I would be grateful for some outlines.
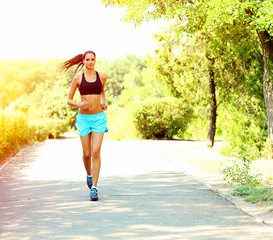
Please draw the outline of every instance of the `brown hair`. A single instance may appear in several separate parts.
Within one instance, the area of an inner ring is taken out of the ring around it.
[[[66,61],[61,65],[60,70],[63,72],[65,72],[71,68],[72,66],[77,65],[77,67],[74,73],[76,74],[76,73],[82,69],[84,65],[83,62],[83,61],[88,53],[92,53],[95,57],[96,59],[96,55],[95,52],[88,50],[83,54],[79,54],[70,59]]]

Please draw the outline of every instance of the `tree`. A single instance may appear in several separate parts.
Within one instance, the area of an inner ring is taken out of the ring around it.
[[[32,60],[23,60],[25,61],[19,60],[2,60],[0,63],[0,83],[1,87],[0,98],[0,110],[6,107],[12,102],[19,98],[23,94],[32,92],[43,77],[43,73],[41,70],[41,65],[38,61]]]
[[[252,31],[256,31],[260,40],[260,44],[263,54],[264,69],[263,80],[263,86],[265,99],[265,103],[267,115],[268,135],[272,143],[273,141],[273,83],[271,80],[272,76],[273,46],[273,42],[272,38],[273,34],[273,2],[270,0],[257,1],[247,0],[232,0],[228,1],[220,0],[219,1],[211,0],[198,1],[192,0],[142,0],[138,1],[128,0],[101,0],[107,5],[126,7],[128,14],[124,17],[125,21],[132,21],[136,24],[153,19],[177,20],[181,22],[180,27],[185,31],[193,35],[198,30],[211,31],[219,34],[222,30],[235,24],[234,29],[236,29],[236,24],[239,23],[249,26]],[[218,48],[220,51],[221,42],[224,38],[229,40],[229,34],[214,40],[208,44],[214,46],[214,50]]]
[[[231,31],[232,27],[224,29],[218,33],[210,31],[199,31],[192,35],[180,32],[179,28],[176,28],[176,23],[173,23],[160,33],[155,36],[159,44],[154,56],[150,60],[150,67],[155,68],[159,81],[167,85],[170,92],[173,96],[189,101],[195,105],[207,105],[210,101],[210,120],[209,129],[207,137],[207,146],[212,147],[214,143],[214,139],[216,128],[217,105],[216,102],[216,84],[218,89],[218,98],[219,103],[226,101],[236,92],[242,95],[248,95],[247,90],[252,97],[259,98],[256,94],[260,94],[260,85],[253,87],[253,80],[256,78],[260,79],[260,69],[259,65],[261,61],[257,44],[256,38],[252,36],[251,31],[245,31],[246,26],[242,24],[236,24],[236,31]],[[230,35],[229,39],[224,41],[217,40],[228,34]],[[212,39],[221,43],[220,47],[216,44],[217,48],[212,45]],[[250,84],[250,77],[254,74],[255,76]],[[252,92],[248,89],[256,89]],[[208,98],[208,92],[210,100]]]
[[[97,62],[97,69],[102,72],[106,72],[108,77],[106,85],[107,93],[106,97],[109,104],[114,103],[114,96],[120,96],[124,90],[124,89],[129,88],[133,86],[141,86],[143,79],[142,72],[145,67],[145,62],[140,58],[134,55],[130,54],[125,58],[121,59],[117,59],[110,61],[101,61]]]

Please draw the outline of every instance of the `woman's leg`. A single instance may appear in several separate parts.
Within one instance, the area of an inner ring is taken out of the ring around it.
[[[95,187],[97,187],[99,176],[101,164],[100,152],[103,139],[104,133],[99,133],[93,132],[91,138],[92,146],[92,167],[93,185]]]
[[[80,137],[82,145],[83,155],[83,161],[86,171],[88,175],[91,175],[91,160],[92,154],[91,139],[92,133],[89,133],[88,135],[81,137]]]

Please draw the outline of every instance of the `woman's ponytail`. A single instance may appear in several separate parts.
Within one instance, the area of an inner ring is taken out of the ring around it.
[[[63,63],[60,68],[61,72],[65,72],[71,68],[72,66],[77,65],[77,67],[74,73],[75,74],[83,68],[84,64],[83,65],[83,61],[85,58],[86,54],[91,53],[96,57],[96,56],[95,52],[88,50],[90,51],[87,51],[83,54],[79,54],[68,60]]]
[[[63,72],[65,72],[71,68],[72,66],[77,65],[78,65],[74,73],[75,73],[76,75],[77,71],[81,70],[81,68],[82,68],[84,64],[83,63],[83,54],[79,54],[70,59],[64,62],[61,66],[60,70]]]

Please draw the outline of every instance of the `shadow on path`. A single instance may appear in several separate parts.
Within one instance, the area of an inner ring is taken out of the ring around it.
[[[178,172],[154,172],[148,174],[125,177],[110,177],[102,178],[100,190],[100,200],[96,202],[89,202],[88,190],[83,181],[25,181],[16,187],[9,182],[1,181],[1,186],[8,190],[5,194],[1,194],[1,230],[3,239],[258,239],[258,235],[265,234],[266,229],[261,228],[259,233],[257,223],[249,221],[248,217],[227,202],[223,200],[190,177]],[[271,239],[264,235],[264,239]]]
[[[88,195],[89,191],[86,185],[82,167],[77,169],[79,163],[75,159],[75,166],[72,159],[79,154],[79,149],[69,150],[70,142],[65,142],[68,150],[53,158],[53,149],[60,149],[62,141],[50,141],[46,143],[28,148],[17,160],[12,162],[1,172],[0,187],[1,191],[0,198],[0,239],[8,239],[139,239],[248,239],[272,239],[272,230],[259,224],[232,205],[213,193],[205,186],[191,177],[179,171],[147,171],[141,174],[137,173],[128,175],[117,174],[103,175],[100,180],[99,197],[99,202],[91,202]],[[55,168],[59,170],[67,160],[72,167],[67,174],[68,169],[64,169],[64,174],[58,178],[55,172]],[[48,169],[44,174],[42,169]]]

